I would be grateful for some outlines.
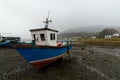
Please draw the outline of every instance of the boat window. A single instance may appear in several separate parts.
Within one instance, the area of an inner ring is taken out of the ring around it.
[[[41,40],[41,41],[45,41],[45,35],[44,34],[40,34]]]
[[[55,33],[51,33],[50,35],[50,39],[53,40],[55,40]]]

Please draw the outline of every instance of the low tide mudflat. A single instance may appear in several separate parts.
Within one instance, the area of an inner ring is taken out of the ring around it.
[[[119,80],[120,78],[120,57],[113,54],[115,53],[111,52],[110,51],[110,50],[106,48],[105,51],[96,47],[86,46],[76,46],[78,47],[73,47],[73,49],[70,53],[70,63],[68,60],[67,54],[62,61],[57,61],[53,63],[42,69],[38,70],[34,69],[31,65],[27,63],[23,57],[14,49],[0,49],[0,80]],[[112,50],[112,48],[110,49]]]
[[[24,71],[30,69],[30,65],[28,65],[28,64],[24,59],[24,58],[20,56],[22,55],[19,55],[17,51],[15,49],[1,48],[0,51],[0,80],[15,80],[19,77],[24,76],[22,75],[26,72]]]

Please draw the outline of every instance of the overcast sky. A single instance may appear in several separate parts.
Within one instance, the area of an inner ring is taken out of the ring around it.
[[[38,28],[44,27],[44,24],[42,22],[44,21],[48,14],[49,9],[50,11],[50,18],[54,22],[50,23],[49,27],[55,29],[62,31],[69,28],[70,27],[80,27],[96,25],[111,25],[120,26],[120,0],[0,0],[0,33],[12,33],[13,35],[17,35],[22,37],[23,38],[30,38],[30,34],[29,29]]]

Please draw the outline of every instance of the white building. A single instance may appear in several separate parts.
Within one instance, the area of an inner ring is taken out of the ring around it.
[[[113,37],[119,37],[120,35],[119,33],[115,33],[114,32]]]
[[[115,38],[120,36],[120,34],[119,33],[115,33],[112,35],[105,35],[105,38]]]
[[[34,40],[37,46],[38,45],[46,45],[53,46],[57,46],[57,35],[58,31],[56,30],[55,30],[48,28],[43,28],[39,29],[31,29],[30,31],[32,36],[32,40]]]
[[[91,36],[92,39],[95,39],[97,37],[95,36]]]
[[[105,35],[105,38],[112,38],[112,35]]]

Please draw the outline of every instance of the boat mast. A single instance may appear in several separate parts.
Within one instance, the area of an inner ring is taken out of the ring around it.
[[[48,18],[45,19],[47,20],[42,22],[45,23],[45,28],[48,28],[49,22],[52,22],[52,20],[49,20],[50,9],[48,13]]]

